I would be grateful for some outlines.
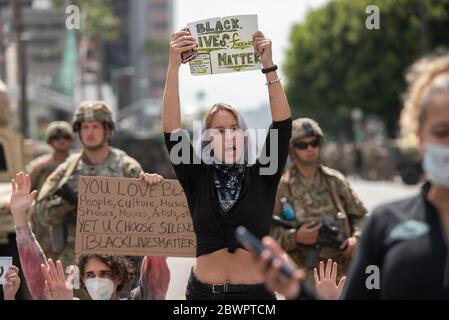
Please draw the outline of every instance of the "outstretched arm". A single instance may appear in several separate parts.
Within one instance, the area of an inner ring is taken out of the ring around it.
[[[181,127],[180,103],[179,96],[179,68],[182,62],[181,59],[181,52],[196,48],[196,39],[188,34],[186,31],[180,31],[173,34],[170,44],[169,55],[169,61],[165,87],[162,104],[162,115],[164,132],[170,133],[175,130]]]
[[[11,181],[12,193],[10,203],[10,208],[13,218],[16,230],[17,245],[20,259],[26,281],[30,292],[34,300],[44,300],[44,278],[41,272],[40,265],[42,264],[46,265],[46,258],[29,225],[28,217],[26,211],[30,206],[36,195],[36,191],[30,192],[31,182],[29,177],[21,172],[16,175],[16,179]]]
[[[279,79],[277,71],[266,73],[267,84],[272,81],[277,81],[272,84],[268,84],[268,88],[272,118],[272,120],[276,122],[285,120],[291,117],[290,109],[288,103],[284,90],[280,81],[275,80]],[[253,36],[253,43],[256,54],[258,54],[261,60],[263,68],[269,68],[274,65],[272,55],[272,44],[271,40],[265,37],[262,32],[258,31]]]
[[[166,294],[168,290],[170,279],[170,271],[166,262],[166,258],[162,257],[146,256],[142,262],[139,282],[139,286],[132,291],[129,298],[131,300],[163,300],[166,298]]]
[[[142,262],[139,283],[138,287],[131,292],[129,298],[131,300],[164,300],[168,289],[170,278],[170,271],[166,261],[166,257],[162,257],[146,256]],[[157,174],[152,174],[146,173],[140,175],[140,180],[152,185],[157,185],[163,181],[163,177]]]

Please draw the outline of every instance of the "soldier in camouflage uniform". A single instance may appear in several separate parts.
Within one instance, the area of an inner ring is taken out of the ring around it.
[[[142,171],[140,164],[121,150],[110,147],[109,142],[115,126],[109,106],[104,101],[87,101],[80,104],[76,110],[72,124],[74,132],[78,133],[84,148],[80,153],[73,154],[50,175],[39,192],[37,202],[37,210],[41,220],[49,227],[50,237],[53,251],[65,266],[75,263],[74,247],[75,243],[75,233],[77,209],[76,204],[80,176],[101,176],[135,178],[139,178]],[[141,257],[128,257],[131,267],[134,271],[131,280],[121,293],[125,297],[138,283]]]
[[[72,145],[74,138],[72,127],[68,122],[62,121],[54,121],[47,126],[46,133],[46,142],[53,148],[53,152],[42,156],[35,159],[28,164],[26,170],[30,177],[32,190],[38,190],[43,184],[49,175],[63,162],[64,162],[69,155],[69,151]]]
[[[69,155],[69,151],[74,139],[73,131],[71,126],[68,122],[60,121],[56,121],[49,124],[46,130],[46,141],[54,150],[52,153],[44,155],[33,160],[27,165],[26,170],[30,177],[32,190],[39,190],[47,178]],[[55,258],[51,249],[50,239],[49,238],[48,227],[45,227],[39,219],[34,207],[30,209],[32,229],[45,254],[50,258]]]
[[[342,244],[340,248],[322,246],[319,251],[314,251],[317,258],[311,261],[326,260],[330,258],[338,263],[338,271],[339,277],[346,273],[348,265],[356,247],[361,231],[361,223],[367,211],[342,174],[335,170],[319,164],[320,149],[323,142],[323,131],[313,119],[301,118],[294,121],[289,153],[291,160],[291,164],[282,177],[279,185],[274,210],[274,214],[283,219],[283,205],[280,200],[284,197],[294,210],[295,222],[302,225],[297,229],[279,225],[274,223],[271,229],[271,236],[280,243],[298,265],[306,271],[307,280],[313,284],[313,269],[316,265],[306,259],[311,250],[315,250],[320,231],[323,226],[323,220],[332,217],[337,217],[341,222],[338,237]]]

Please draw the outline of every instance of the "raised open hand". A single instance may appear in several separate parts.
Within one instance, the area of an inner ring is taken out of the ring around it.
[[[30,207],[38,192],[35,190],[30,193],[31,183],[29,175],[25,175],[22,171],[16,174],[16,178],[11,181],[12,194],[10,200],[10,208],[16,227],[22,227],[28,225],[28,218],[26,214],[26,210]]]
[[[318,272],[316,268],[314,268],[314,275],[316,287],[317,292],[322,299],[327,300],[337,300],[340,296],[346,281],[346,277],[342,277],[337,285],[336,281],[337,275],[337,263],[329,259],[327,262],[326,270],[324,270],[324,263],[322,260],[320,263],[320,271],[318,277]]]
[[[73,300],[73,289],[69,289],[66,283],[65,276],[62,264],[59,260],[56,263],[56,268],[52,259],[48,259],[48,264],[46,267],[43,263],[41,266],[41,270],[43,274],[45,281],[44,295],[47,300]]]

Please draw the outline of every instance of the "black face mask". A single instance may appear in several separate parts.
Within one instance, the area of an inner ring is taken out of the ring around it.
[[[230,211],[237,201],[239,197],[244,179],[245,173],[245,165],[237,164],[226,165],[222,164],[213,164],[213,173],[214,185],[218,198],[219,203],[223,213],[225,214]]]

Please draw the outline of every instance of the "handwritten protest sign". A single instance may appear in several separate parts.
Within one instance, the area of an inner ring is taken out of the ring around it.
[[[191,218],[188,208],[184,192],[178,181],[174,180],[165,180],[157,185],[151,185],[135,179],[81,176],[79,185],[75,252],[81,254],[90,253],[120,255],[143,255],[185,257],[195,257],[196,241]]]
[[[258,29],[257,15],[240,15],[207,19],[189,23],[188,27],[192,35],[198,39],[198,56],[190,62],[191,75],[201,75],[212,74],[247,71],[261,69],[260,60],[254,52],[252,36]]]
[[[4,285],[6,283],[5,276],[6,274],[9,270],[12,265],[12,257],[0,257],[0,285]]]

